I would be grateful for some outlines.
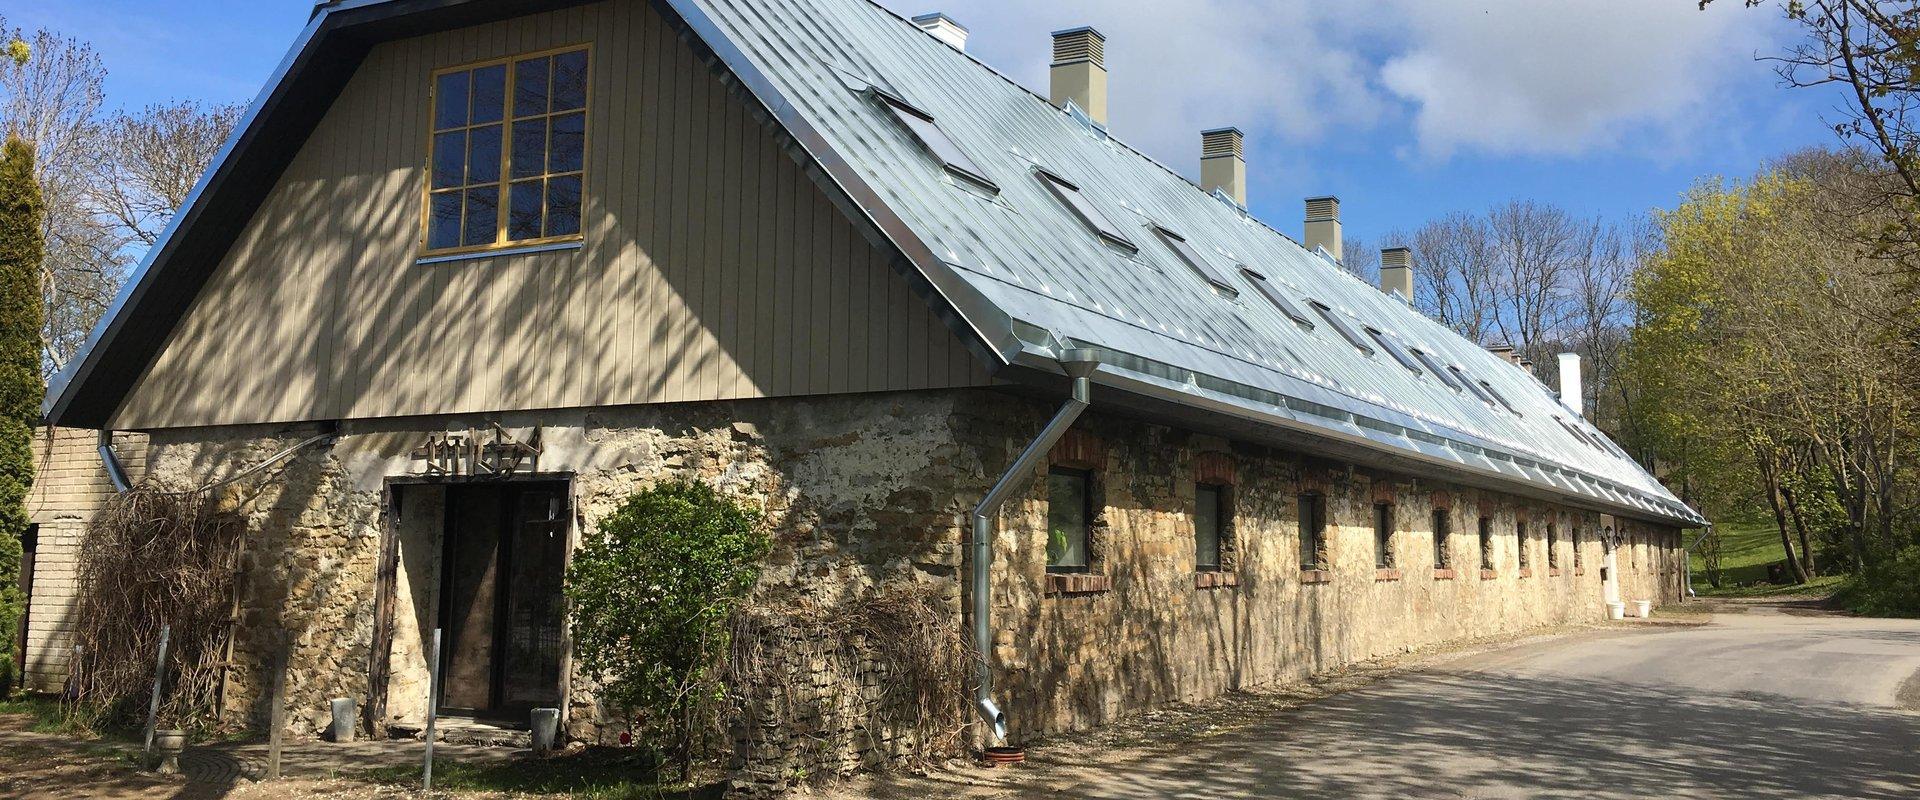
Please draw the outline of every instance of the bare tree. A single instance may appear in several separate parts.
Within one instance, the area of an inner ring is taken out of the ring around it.
[[[1342,266],[1353,274],[1374,285],[1378,285],[1380,263],[1379,252],[1370,242],[1358,237],[1343,239],[1342,254]]]
[[[1502,307],[1495,319],[1495,329],[1526,358],[1542,363],[1552,355],[1549,340],[1559,334],[1568,314],[1568,298],[1573,275],[1579,268],[1580,254],[1589,248],[1590,229],[1576,222],[1565,210],[1531,201],[1517,200],[1495,207],[1487,217],[1497,251],[1492,288]]]
[[[239,116],[242,107],[231,104],[209,104],[186,101],[147,107],[134,114],[116,114],[105,124],[102,142],[108,157],[102,161],[93,189],[97,206],[126,237],[146,247],[153,247],[168,221],[178,211],[205,170],[224,145]]]
[[[1456,212],[1424,225],[1409,238],[1409,245],[1415,249],[1420,266],[1416,283],[1416,304],[1425,313],[1475,342],[1489,345],[1499,311],[1493,287],[1496,250],[1489,226],[1479,216]]]

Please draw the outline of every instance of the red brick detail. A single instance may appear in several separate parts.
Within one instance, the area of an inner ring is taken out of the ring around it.
[[[1048,573],[1046,577],[1046,594],[1057,595],[1088,594],[1111,591],[1111,579],[1105,575],[1070,573]]]
[[[1436,568],[1433,572],[1433,576],[1435,580],[1454,580],[1457,575],[1456,570],[1449,568]]]
[[[1050,460],[1053,465],[1079,469],[1099,469],[1105,465],[1105,447],[1100,438],[1088,432],[1077,429],[1069,429],[1051,451]]]
[[[1383,479],[1373,481],[1371,497],[1373,503],[1395,504],[1397,500],[1397,493],[1396,488],[1390,481]]]
[[[1332,579],[1332,573],[1328,570],[1302,570],[1300,574],[1302,584],[1323,584],[1330,583]]]
[[[1519,569],[1519,577],[1523,579],[1530,578],[1533,576],[1533,570],[1529,567]]]
[[[1237,573],[1226,571],[1203,571],[1195,573],[1195,586],[1200,589],[1237,587],[1239,583]]]
[[[1496,502],[1490,498],[1483,497],[1478,500],[1478,511],[1481,516],[1490,517],[1495,515],[1497,508]]]
[[[1480,580],[1492,580],[1496,578],[1496,571],[1491,569],[1480,569]]]
[[[1452,493],[1444,490],[1436,490],[1431,493],[1431,498],[1430,503],[1435,509],[1450,510],[1453,508],[1455,498],[1453,497]]]
[[[1197,483],[1224,486],[1231,486],[1237,484],[1235,464],[1229,454],[1218,452],[1203,452],[1195,455],[1193,462],[1194,478]]]
[[[1524,508],[1519,508],[1515,510],[1515,518],[1517,523],[1528,523],[1531,519],[1531,510]]]
[[[1403,578],[1402,573],[1399,569],[1387,568],[1376,569],[1375,578],[1377,582],[1384,582],[1399,581]]]
[[[1330,490],[1330,482],[1326,475],[1317,472],[1309,473],[1303,471],[1298,480],[1300,493],[1309,493],[1328,494]]]

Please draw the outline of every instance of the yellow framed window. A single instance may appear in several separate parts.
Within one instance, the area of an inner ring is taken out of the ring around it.
[[[442,70],[433,75],[432,129],[423,248],[429,254],[468,252],[576,239],[580,236],[585,169],[589,52],[586,46],[524,55]]]

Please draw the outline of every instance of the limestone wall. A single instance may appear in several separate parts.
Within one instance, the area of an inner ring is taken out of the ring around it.
[[[1059,454],[1098,472],[1095,576],[1068,587],[1045,573],[1046,490],[1037,479],[1003,512],[995,550],[994,627],[1001,632],[990,655],[1016,738],[1103,724],[1129,712],[1308,674],[1374,656],[1452,640],[1601,617],[1599,516],[1440,483],[1364,471],[1100,413],[1097,400]],[[327,697],[369,697],[374,635],[380,546],[390,518],[400,539],[387,725],[417,720],[424,709],[425,635],[435,624],[437,565],[431,507],[388,508],[389,484],[419,471],[408,455],[429,433],[501,425],[521,435],[544,430],[540,472],[571,478],[577,508],[576,539],[637,487],[670,477],[698,477],[768,509],[777,540],[756,600],[834,606],[898,581],[933,586],[954,627],[961,628],[966,513],[1054,410],[1052,405],[986,390],[957,390],[347,423],[339,439],[238,484],[222,499],[246,511],[250,522],[243,625],[230,709],[263,720],[267,669],[283,630],[290,645],[289,718],[298,734],[322,728]],[[743,784],[774,788],[794,778],[885,765],[901,754],[901,738],[859,725],[883,699],[878,676],[814,687],[809,736],[752,733],[755,751],[738,765]],[[254,426],[156,431],[148,458],[156,480],[182,486],[239,470],[313,430]],[[1196,575],[1192,523],[1195,482],[1201,477],[1232,485],[1232,577]],[[1643,525],[1636,527],[1638,558],[1621,557],[1624,595],[1671,601],[1677,592],[1676,535]],[[1300,570],[1296,502],[1302,490],[1327,497],[1330,565],[1324,575]],[[591,682],[576,674],[570,685],[569,731],[589,740],[618,730],[591,699]],[[1397,573],[1376,572],[1370,516],[1375,501],[1395,504]],[[1449,510],[1453,574],[1435,573],[1429,520],[1435,506]],[[1532,536],[1531,575],[1521,576],[1513,531],[1524,516]],[[1477,522],[1483,514],[1493,519],[1492,571],[1482,577]],[[1558,532],[1557,571],[1546,554],[1546,525]],[[1582,530],[1578,569],[1570,538]]]

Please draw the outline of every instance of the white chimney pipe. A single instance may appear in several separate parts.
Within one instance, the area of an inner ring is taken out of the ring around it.
[[[931,35],[957,50],[964,51],[969,35],[968,29],[943,12],[933,12],[911,18],[914,24]]]
[[[1581,356],[1576,353],[1562,353],[1558,355],[1559,363],[1559,378],[1561,402],[1581,418],[1585,416],[1581,367]]]

